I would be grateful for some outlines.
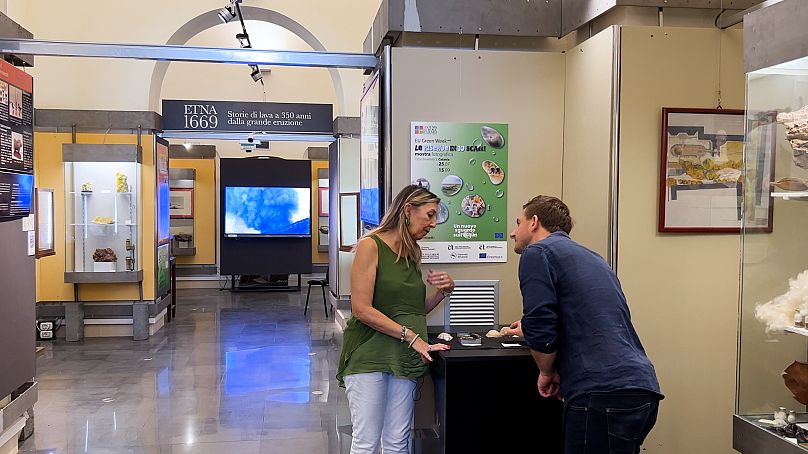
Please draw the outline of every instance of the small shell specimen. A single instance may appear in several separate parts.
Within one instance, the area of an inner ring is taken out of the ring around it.
[[[503,337],[503,334],[499,331],[495,330],[491,329],[493,330],[489,330],[486,334],[486,337],[491,338],[496,338]]]
[[[448,342],[452,340],[454,338],[449,333],[443,332],[436,337],[439,339]]]
[[[771,182],[770,184],[781,189],[789,191],[803,191],[808,190],[808,182],[800,178],[788,177],[784,177],[775,182]]]

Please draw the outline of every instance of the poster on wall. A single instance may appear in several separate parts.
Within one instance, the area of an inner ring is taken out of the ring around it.
[[[156,136],[155,141],[155,159],[157,204],[156,211],[157,221],[156,240],[157,250],[155,255],[157,263],[155,268],[157,273],[156,280],[157,285],[156,296],[162,296],[170,290],[169,273],[170,220],[169,158],[169,143],[165,140]]]
[[[6,62],[0,59],[0,171],[5,171],[32,174],[34,165],[33,152],[33,77]]]
[[[426,188],[441,198],[436,227],[420,242],[423,263],[432,263],[507,262],[507,245],[508,125],[495,123],[457,123],[411,122],[411,182]]]

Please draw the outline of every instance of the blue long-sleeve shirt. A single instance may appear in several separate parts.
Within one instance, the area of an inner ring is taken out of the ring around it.
[[[615,273],[599,255],[572,240],[563,232],[555,232],[548,237],[525,248],[520,258],[519,275],[523,304],[522,330],[530,348],[543,353],[556,353],[555,366],[560,376],[561,393],[567,400],[583,393],[638,389],[661,393],[654,368],[648,358],[632,325],[627,302]]]

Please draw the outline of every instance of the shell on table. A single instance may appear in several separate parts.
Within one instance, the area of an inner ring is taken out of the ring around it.
[[[791,191],[804,191],[808,190],[808,181],[800,178],[790,177],[785,177],[770,183],[771,185],[784,190]]]
[[[805,106],[793,112],[785,112],[777,114],[777,122],[783,124],[786,130],[786,138],[789,140],[794,153],[793,159],[796,165],[802,168],[808,168],[808,158],[805,157],[808,155],[808,106]]]

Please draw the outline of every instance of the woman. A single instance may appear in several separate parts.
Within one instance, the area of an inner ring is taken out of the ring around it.
[[[394,199],[380,226],[361,239],[356,248],[352,271],[352,317],[346,325],[337,378],[346,388],[353,428],[351,454],[377,453],[381,444],[385,454],[408,453],[417,379],[427,374],[431,351],[446,350],[450,347],[443,344],[427,344],[426,315],[454,290],[454,282],[447,273],[428,271],[427,282],[439,290],[427,298],[420,267],[421,251],[416,242],[436,226],[440,199],[422,187],[411,185],[404,188]]]

